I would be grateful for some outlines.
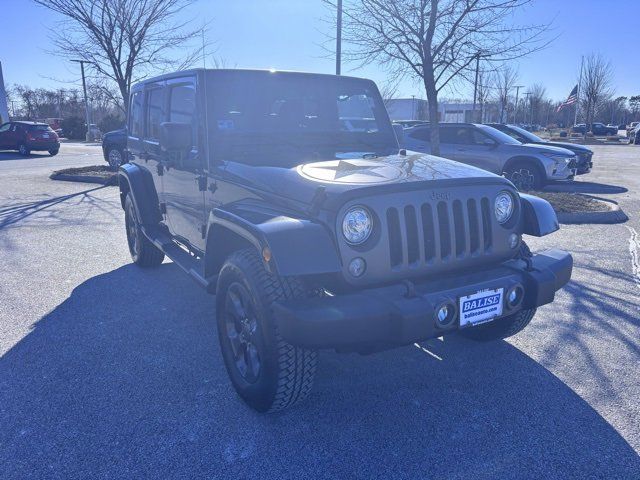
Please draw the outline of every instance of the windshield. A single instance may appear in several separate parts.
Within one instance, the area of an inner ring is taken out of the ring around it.
[[[518,145],[522,143],[507,134],[492,127],[485,125],[477,125],[478,128],[488,135],[501,144],[514,145]]]
[[[539,142],[543,142],[544,140],[532,133],[524,129],[517,126],[508,125],[505,133],[511,136],[517,140],[523,143],[531,142],[535,143]]]
[[[209,99],[209,125],[214,156],[222,160],[229,160],[258,165],[292,167],[309,160],[333,158],[350,153],[361,156],[366,154],[387,155],[398,150],[397,141],[379,93],[372,82],[351,78],[284,73],[254,72],[217,72],[209,78],[207,95]]]

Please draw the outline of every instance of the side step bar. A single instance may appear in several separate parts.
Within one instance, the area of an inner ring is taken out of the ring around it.
[[[184,271],[202,287],[210,292],[215,291],[215,285],[217,278],[205,279],[204,274],[203,261],[192,255],[178,245],[165,233],[157,230],[152,230],[142,227],[142,231],[147,238],[178,266]]]

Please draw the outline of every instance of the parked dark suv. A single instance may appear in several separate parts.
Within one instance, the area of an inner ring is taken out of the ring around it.
[[[117,129],[119,130],[110,131],[103,135],[102,140],[102,148],[105,161],[114,169],[126,162],[126,156],[127,134],[126,129]]]
[[[7,150],[17,150],[22,156],[28,156],[31,151],[46,151],[53,156],[59,152],[60,145],[58,137],[48,124],[35,122],[23,121],[15,121],[5,123],[0,126],[0,149]]]
[[[563,148],[572,151],[576,156],[576,174],[579,175],[589,173],[593,167],[593,151],[585,146],[566,142],[547,141],[528,131],[515,125],[495,124],[489,124],[487,125],[503,132],[524,144],[531,144],[544,145]]]
[[[538,306],[553,302],[555,292],[571,278],[572,257],[557,249],[532,255],[521,235],[545,236],[559,228],[552,206],[540,198],[519,193],[507,179],[477,168],[441,158],[400,150],[381,97],[373,81],[350,77],[282,72],[200,69],[161,76],[132,87],[127,139],[131,162],[120,167],[120,192],[130,253],[136,265],[158,267],[166,255],[209,292],[216,294],[216,319],[222,355],[233,386],[247,403],[259,411],[277,411],[298,402],[310,393],[319,349],[367,353],[455,333],[479,340],[493,340],[516,334],[530,322]],[[348,129],[345,119],[369,121],[367,129]]]

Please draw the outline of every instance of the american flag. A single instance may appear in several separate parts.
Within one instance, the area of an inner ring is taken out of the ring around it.
[[[576,103],[577,101],[577,95],[578,85],[576,85],[571,91],[569,95],[565,101],[561,104],[559,106],[556,112],[560,112],[563,108],[571,105]]]

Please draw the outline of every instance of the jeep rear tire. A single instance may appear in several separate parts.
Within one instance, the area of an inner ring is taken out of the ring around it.
[[[459,330],[459,333],[463,336],[478,341],[492,341],[506,338],[515,335],[525,328],[530,322],[536,312],[536,309],[531,309],[527,310],[522,310],[514,314],[506,316],[484,324]]]
[[[216,297],[216,311],[219,340],[226,368],[232,383],[239,396],[250,406],[260,412],[274,412],[291,406],[307,397],[311,391],[317,363],[317,352],[291,345],[280,336],[272,311],[273,302],[284,299],[304,297],[307,293],[300,279],[293,277],[280,277],[267,271],[255,250],[247,249],[232,254],[223,265],[218,278]]]
[[[132,258],[135,264],[144,267],[156,267],[163,263],[164,257],[164,253],[159,249],[146,237],[142,231],[134,203],[130,193],[128,193],[125,200],[125,222],[128,246]]]
[[[545,183],[546,179],[540,167],[532,161],[516,161],[507,168],[504,171],[506,178],[512,182],[516,188],[520,191],[539,190]]]

